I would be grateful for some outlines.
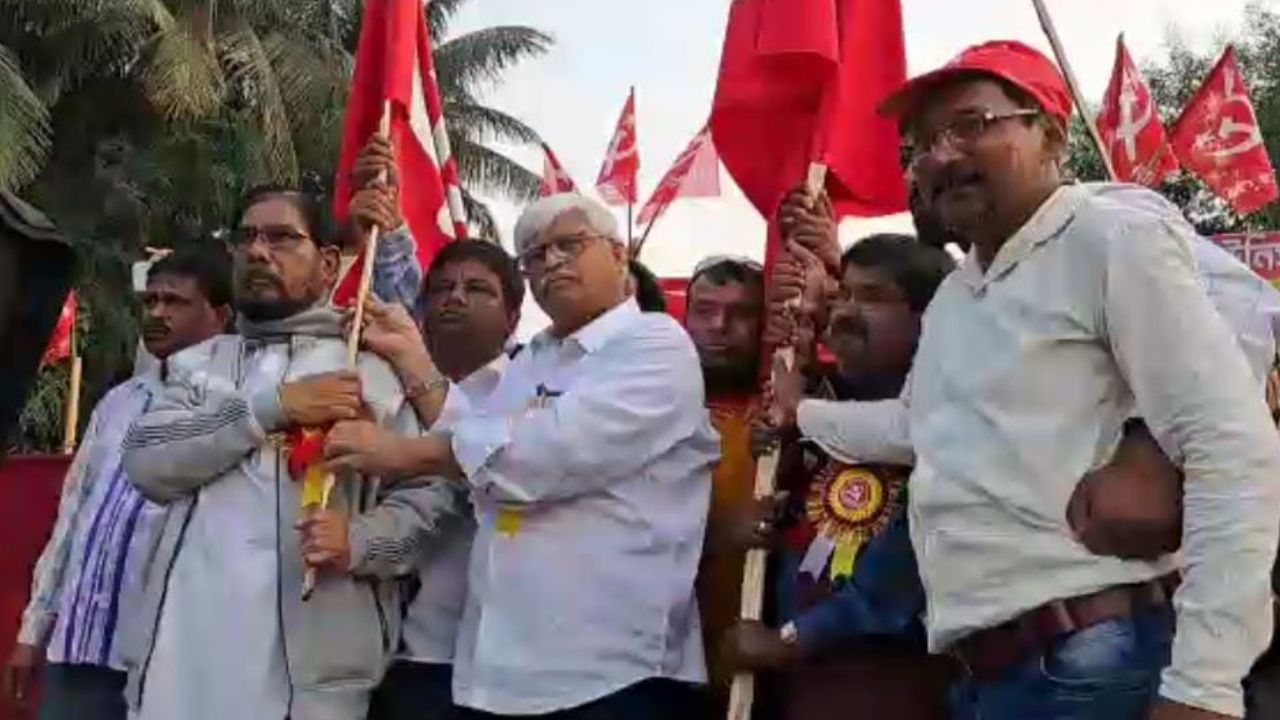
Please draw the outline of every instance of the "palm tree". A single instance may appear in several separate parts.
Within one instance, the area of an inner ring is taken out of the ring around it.
[[[241,192],[249,185],[271,181],[297,182],[318,190],[331,189],[363,0],[0,0],[0,185],[21,188],[61,224],[76,243],[82,272],[79,290],[90,317],[85,337],[86,403],[92,403],[132,354],[136,335],[132,311],[120,298],[128,297],[128,266],[143,245],[172,246],[205,238],[225,225]],[[539,178],[490,146],[495,141],[515,144],[537,142],[537,133],[517,119],[483,103],[485,94],[518,62],[545,54],[553,43],[548,35],[526,27],[496,27],[451,37],[447,28],[466,0],[427,0],[426,8],[436,41],[438,78],[469,212],[478,235],[497,238],[496,223],[478,196],[534,197]],[[60,429],[36,418],[26,424],[26,438],[59,438]],[[29,417],[58,417],[55,409]]]

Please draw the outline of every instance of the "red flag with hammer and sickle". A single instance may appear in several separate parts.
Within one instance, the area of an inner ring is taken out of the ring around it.
[[[1258,210],[1280,197],[1272,164],[1263,140],[1252,101],[1232,47],[1228,47],[1223,56],[1177,122],[1172,130],[1172,144],[1183,164],[1195,172],[1239,213],[1248,214]]]
[[[1097,119],[1097,126],[1110,155],[1119,180],[1155,187],[1177,169],[1178,163],[1170,147],[1150,89],[1136,66],[1125,45],[1122,34],[1117,41],[1117,50],[1114,70]]]

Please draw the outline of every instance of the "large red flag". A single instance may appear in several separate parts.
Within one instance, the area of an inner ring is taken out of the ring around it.
[[[544,166],[542,182],[540,189],[540,196],[545,197],[562,193],[578,192],[576,185],[549,146],[543,142],[542,147],[544,154]]]
[[[41,367],[60,362],[72,356],[73,352],[73,337],[78,311],[78,304],[76,294],[72,291],[67,296],[48,344],[40,362]]]
[[[828,166],[827,188],[839,215],[873,216],[900,212],[907,208],[907,194],[899,156],[900,138],[895,122],[878,116],[877,105],[906,80],[906,62],[899,0],[736,0],[732,6],[711,121],[712,134],[722,161],[752,203],[764,216],[772,218],[786,192],[804,181],[808,165],[816,160]],[[767,258],[772,256],[776,242],[771,241]]]
[[[435,73],[432,46],[421,0],[367,0],[364,4],[361,34],[346,115],[342,148],[335,185],[334,214],[340,220],[346,220],[353,191],[350,172],[356,158],[370,136],[378,129],[385,107],[390,106],[390,136],[397,153],[400,182],[400,199],[403,215],[418,244],[418,254],[423,267],[428,267],[436,252],[446,243],[466,236],[466,221],[456,163],[450,150]],[[358,280],[360,263],[356,264],[335,294],[335,302],[353,299]],[[349,299],[346,288],[351,284]]]
[[[638,215],[638,224],[642,226],[652,224],[677,199],[683,197],[715,197],[720,195],[719,161],[709,128],[703,128],[676,160]]]
[[[1117,42],[1117,50],[1113,74],[1097,118],[1098,129],[1107,147],[1119,180],[1154,187],[1162,183],[1166,177],[1177,169],[1178,164],[1168,143],[1165,130],[1149,87],[1137,68],[1120,36]]]
[[[1238,66],[1233,47],[1228,47],[1221,59],[1180,117],[1172,130],[1172,144],[1183,164],[1195,172],[1239,213],[1248,214],[1260,209],[1280,196],[1273,167],[1266,149],[1244,78]]]
[[[640,165],[636,124],[635,93],[632,89],[620,118],[609,148],[597,182],[597,189],[607,204],[614,205],[634,204],[638,200],[637,177]]]

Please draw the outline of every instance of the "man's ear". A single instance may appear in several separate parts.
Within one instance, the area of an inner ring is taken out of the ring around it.
[[[1054,159],[1064,159],[1067,151],[1067,144],[1069,133],[1067,126],[1061,120],[1054,118],[1046,118],[1043,126],[1045,130],[1045,149]]]
[[[326,287],[332,289],[337,283],[341,267],[341,251],[337,246],[327,245],[318,248],[320,255],[322,278]]]
[[[227,331],[231,328],[231,320],[234,314],[232,306],[228,304],[219,306],[213,308],[213,312],[221,333]]]

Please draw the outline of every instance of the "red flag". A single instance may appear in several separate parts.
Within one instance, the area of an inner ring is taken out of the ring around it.
[[[542,147],[544,154],[544,166],[542,183],[540,189],[540,196],[545,197],[562,193],[578,192],[576,185],[549,146],[543,142]]]
[[[804,181],[810,162],[821,161],[829,168],[827,187],[839,215],[873,216],[900,212],[907,208],[907,194],[899,156],[900,140],[895,122],[878,116],[877,105],[906,79],[906,62],[899,0],[736,0],[732,6],[711,122],[715,144],[726,167],[751,202],[765,217],[772,217],[786,192]],[[777,239],[772,237],[766,257],[772,257]]]
[[[390,135],[397,154],[401,189],[400,200],[404,217],[418,244],[419,259],[425,269],[440,247],[454,239],[466,237],[466,221],[456,163],[450,150],[435,73],[431,42],[422,3],[417,0],[367,0],[364,5],[361,34],[347,110],[342,148],[335,185],[334,214],[341,221],[345,221],[354,191],[349,174],[356,157],[371,135],[378,129],[385,107],[390,106]],[[335,294],[335,304],[354,299],[354,286],[349,298],[343,295],[354,274],[357,278],[361,263],[357,262]]]
[[[1229,46],[1221,59],[1180,117],[1172,130],[1172,145],[1184,165],[1195,172],[1239,213],[1248,214],[1260,209],[1280,196],[1272,164],[1268,155],[1244,78],[1237,64],[1234,49]]]
[[[1160,185],[1168,175],[1177,170],[1178,164],[1168,143],[1165,130],[1149,87],[1137,68],[1120,37],[1117,41],[1117,50],[1113,74],[1097,118],[1098,129],[1107,147],[1119,180],[1154,187]]]
[[[40,362],[41,367],[56,363],[71,357],[73,353],[72,343],[78,310],[78,304],[76,296],[73,292],[68,294],[48,344]]]
[[[597,189],[607,204],[614,205],[634,204],[638,200],[637,177],[640,165],[637,136],[635,106],[635,93],[633,88],[624,107],[597,182]]]
[[[719,159],[712,141],[710,127],[701,130],[673,164],[639,214],[637,223],[642,226],[652,224],[678,197],[715,197],[720,195],[719,170]]]

